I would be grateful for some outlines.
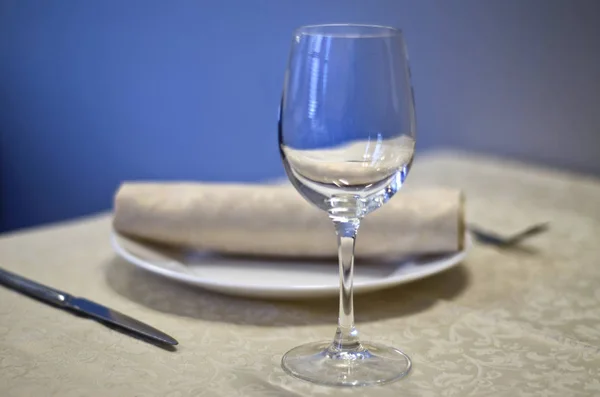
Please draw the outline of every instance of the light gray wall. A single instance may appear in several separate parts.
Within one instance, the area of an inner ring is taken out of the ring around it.
[[[403,27],[409,47],[417,102],[419,151],[445,146],[496,153],[600,175],[600,1],[592,0],[388,0],[273,0],[169,1],[129,0],[85,1],[5,0],[0,2],[0,125],[2,202],[0,230],[59,220],[110,208],[112,195],[121,180],[133,178],[220,180],[255,180],[283,175],[276,144],[276,114],[291,31],[298,25],[331,22],[375,23]]]
[[[482,1],[441,1],[429,11],[434,27],[426,34],[427,42],[414,49],[415,74],[419,89],[422,127],[430,145],[443,144],[514,156],[600,175],[600,1],[567,1]],[[437,63],[427,56],[429,52],[436,54]]]

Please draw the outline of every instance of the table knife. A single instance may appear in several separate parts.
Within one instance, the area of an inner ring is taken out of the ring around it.
[[[177,345],[178,341],[166,334],[150,326],[117,311],[81,297],[76,297],[64,292],[38,283],[0,268],[0,283],[9,288],[50,304],[56,307],[89,317],[109,325],[115,326],[121,329],[143,338],[166,345]]]

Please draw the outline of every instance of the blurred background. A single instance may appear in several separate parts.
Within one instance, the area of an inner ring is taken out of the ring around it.
[[[347,22],[391,25],[402,28],[409,48],[418,117],[418,153],[441,148],[454,148],[508,157],[552,167],[600,176],[600,1],[594,0],[306,0],[86,1],[0,0],[0,138],[1,195],[0,232],[72,218],[110,209],[115,188],[125,179],[183,179],[213,181],[255,181],[283,176],[277,145],[276,115],[292,31],[298,25]]]

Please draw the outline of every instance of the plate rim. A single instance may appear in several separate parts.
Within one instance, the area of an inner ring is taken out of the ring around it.
[[[110,239],[113,250],[122,258],[128,262],[151,273],[181,282],[214,291],[223,292],[224,290],[231,294],[250,296],[272,297],[276,295],[280,297],[291,296],[299,297],[311,293],[326,293],[337,294],[340,286],[322,285],[276,286],[272,285],[266,286],[242,285],[238,283],[209,280],[196,276],[183,273],[153,264],[130,252],[118,242],[121,238],[136,244],[145,245],[125,236],[112,229]],[[359,282],[354,282],[353,288],[355,293],[367,292],[377,290],[381,290],[426,278],[445,271],[462,263],[473,245],[471,235],[466,232],[464,248],[441,260],[436,261],[442,263],[423,271],[407,275],[393,275],[389,277]],[[150,249],[152,247],[143,247]]]

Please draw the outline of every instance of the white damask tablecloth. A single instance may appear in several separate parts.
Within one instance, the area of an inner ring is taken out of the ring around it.
[[[414,396],[600,396],[600,179],[455,152],[439,152],[419,157],[408,180],[407,187],[432,184],[463,188],[466,192],[468,221],[506,233],[540,220],[551,220],[551,230],[517,250],[476,245],[463,265],[428,279],[374,294],[356,296],[357,323],[364,339],[388,342],[408,352],[415,364],[410,377],[387,386],[364,389],[339,389],[313,386],[285,375],[279,365],[282,353],[305,341],[331,338],[335,325],[337,300],[302,302],[251,301],[219,295],[171,282],[137,269],[117,258],[109,246],[110,214],[0,236],[0,266],[36,280],[97,301],[149,323],[176,337],[181,345],[174,351],[164,350],[22,296],[0,287],[0,396],[90,396],[151,396],[172,397],[195,396],[301,396],[305,395]]]

